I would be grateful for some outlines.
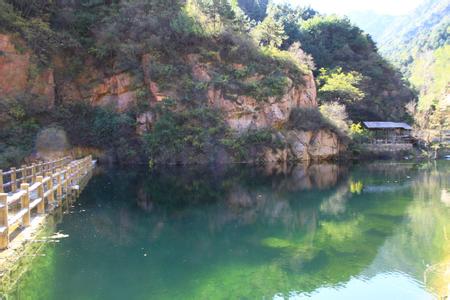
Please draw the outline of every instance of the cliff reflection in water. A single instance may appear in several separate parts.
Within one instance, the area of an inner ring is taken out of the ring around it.
[[[168,168],[152,172],[123,170],[107,171],[94,177],[73,212],[65,217],[60,229],[71,237],[54,246],[46,265],[58,283],[47,280],[42,283],[42,289],[52,289],[50,299],[76,299],[92,297],[92,290],[102,299],[126,297],[136,299],[192,299],[254,299],[271,298],[277,295],[288,297],[319,295],[330,298],[361,298],[368,294],[378,298],[428,298],[433,293],[444,293],[450,272],[450,247],[448,235],[450,231],[450,210],[445,195],[450,192],[450,163],[440,162],[436,164],[373,164],[350,167],[332,164],[303,166],[269,166],[257,168],[249,166]],[[24,279],[21,290],[29,290]]]

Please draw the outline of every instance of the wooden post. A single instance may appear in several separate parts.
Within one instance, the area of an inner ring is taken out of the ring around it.
[[[0,249],[5,249],[8,247],[9,243],[9,230],[8,215],[8,211],[7,194],[3,193],[0,193],[0,225],[1,229],[0,236]]]
[[[20,182],[21,184],[23,183],[27,183],[27,178],[26,180],[27,174],[27,167],[26,165],[22,165],[21,169],[22,168],[21,176],[22,175]]]
[[[0,193],[4,193],[3,182],[3,172],[0,168]]]
[[[62,186],[62,180],[61,169],[57,169],[57,174],[58,172],[57,179],[57,196],[58,206],[61,206],[62,202],[62,191],[63,193]]]
[[[64,190],[66,194],[67,197],[68,191],[68,181],[69,167],[66,166],[65,168],[64,177]]]
[[[79,170],[80,172],[79,167],[79,163],[76,163],[75,165],[75,169],[74,184],[77,185],[79,181],[79,172],[80,174]]]
[[[22,196],[21,201],[21,207],[22,209],[26,209],[27,211],[23,217],[22,220],[22,225],[26,227],[30,225],[31,216],[30,211],[30,206],[29,208],[30,203],[29,190],[29,184],[27,183],[22,183],[20,187],[21,190],[25,191],[25,195]]]
[[[11,169],[10,180],[11,178],[11,191],[14,192],[17,190],[16,175],[16,169],[17,168],[13,167]]]
[[[37,212],[40,214],[44,214],[45,212],[45,207],[44,190],[43,177],[44,176],[37,176],[36,179],[37,182],[40,183],[37,189],[38,198],[41,198],[41,202],[38,204],[37,208]]]
[[[51,178],[50,179],[48,182],[48,189],[51,191],[48,197],[48,202],[53,204],[54,200],[53,182],[53,174],[51,172],[47,172],[46,175],[46,176]]]
[[[71,180],[72,180],[71,178],[72,168],[70,164],[69,164],[67,168],[67,174],[66,172],[67,180],[67,194],[69,194],[69,190],[72,185]]]
[[[36,181],[36,165],[37,164],[33,163],[31,169],[31,173],[32,177],[31,182],[34,184]]]

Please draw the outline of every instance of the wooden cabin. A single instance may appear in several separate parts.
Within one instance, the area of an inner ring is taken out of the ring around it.
[[[364,127],[372,133],[372,142],[379,144],[395,144],[412,143],[412,127],[406,123],[400,122],[374,122],[364,121],[363,123]]]

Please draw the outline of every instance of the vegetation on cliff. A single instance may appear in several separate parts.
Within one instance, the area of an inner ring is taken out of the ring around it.
[[[213,105],[231,100],[231,105],[244,107],[242,101],[254,100],[263,104],[242,110],[242,116],[254,110],[265,109],[281,99],[298,97],[299,87],[306,86],[305,78],[313,71],[318,80],[319,100],[325,109],[311,108],[311,119],[318,118],[325,120],[321,125],[345,135],[350,122],[366,119],[399,119],[404,117],[404,104],[412,99],[413,95],[400,79],[396,71],[379,56],[372,40],[346,19],[321,15],[312,9],[268,5],[267,1],[172,0],[86,1],[58,1],[36,0],[32,4],[19,0],[0,0],[0,32],[13,37],[16,50],[30,55],[31,59],[28,75],[48,70],[54,77],[54,99],[44,109],[41,102],[34,103],[19,98],[41,99],[35,89],[23,87],[20,93],[4,93],[1,100],[3,119],[0,130],[2,155],[0,165],[16,164],[33,151],[34,137],[40,129],[50,126],[64,128],[73,146],[102,148],[120,161],[141,162],[143,156],[155,161],[195,161],[209,161],[224,149],[238,160],[249,156],[245,149],[262,144],[270,148],[277,142],[272,131],[289,129],[287,116],[271,128],[251,127],[238,134],[229,127],[230,118]],[[318,125],[307,121],[307,116],[298,122],[303,130],[316,130]],[[139,124],[141,119],[152,119],[151,124]],[[331,116],[339,116],[334,123],[323,112]],[[10,126],[17,127],[18,134],[11,133]],[[17,139],[26,131],[29,138]],[[143,135],[139,129],[147,126]],[[111,105],[111,99],[120,104]]]

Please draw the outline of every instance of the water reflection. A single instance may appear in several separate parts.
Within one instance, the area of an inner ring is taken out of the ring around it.
[[[66,216],[59,229],[71,237],[49,247],[51,254],[37,268],[47,265],[48,280],[41,283],[49,299],[117,299],[123,297],[134,299],[253,299],[313,297],[331,299],[340,297],[360,299],[370,291],[370,297],[378,299],[388,295],[412,299],[445,294],[450,272],[450,208],[447,203],[450,184],[450,163],[442,162],[435,164],[400,164],[380,163],[350,167],[333,164],[302,166],[268,166],[257,168],[238,166],[199,168],[169,168],[148,173],[129,170],[106,170],[94,177],[70,215]],[[24,279],[18,289],[18,294],[30,291],[29,283]]]

